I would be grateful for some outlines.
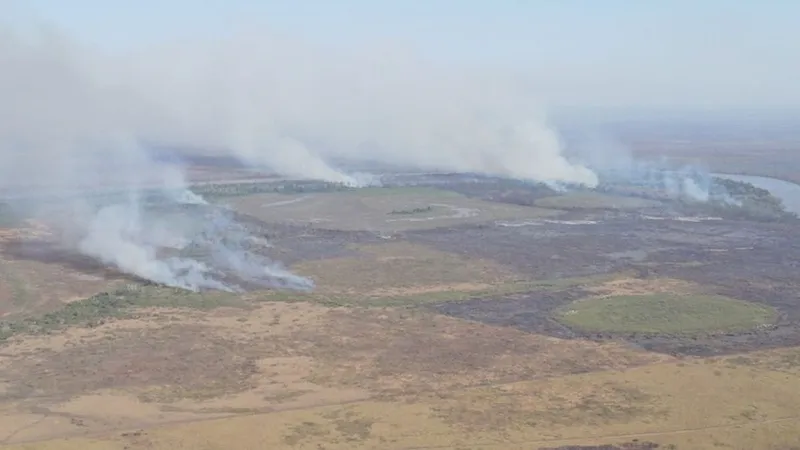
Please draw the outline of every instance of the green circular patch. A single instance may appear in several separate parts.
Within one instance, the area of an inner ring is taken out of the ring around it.
[[[763,305],[720,296],[698,295],[650,294],[645,295],[619,296],[587,299],[576,301],[557,311],[555,316],[558,321],[570,327],[592,332],[631,333],[660,333],[681,334],[744,331],[773,322],[778,314],[773,308]]]

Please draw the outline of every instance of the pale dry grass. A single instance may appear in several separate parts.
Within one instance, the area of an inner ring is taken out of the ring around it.
[[[345,294],[367,296],[397,296],[454,291],[479,291],[495,285],[521,278],[508,268],[494,262],[434,250],[425,246],[406,243],[388,243],[384,244],[354,246],[357,256],[303,262],[292,268],[298,272],[313,278],[317,284],[319,293]]]
[[[727,449],[787,449],[800,444],[799,424],[800,376],[759,368],[729,365],[724,358],[665,363],[619,371],[574,375],[565,377],[431,393],[427,396],[404,402],[370,401],[184,424],[148,430],[136,435],[109,435],[104,438],[48,442],[21,448],[30,450],[84,448],[88,450],[129,449],[272,449],[316,449],[337,450],[366,448],[397,449],[537,449],[579,444],[594,445],[630,442],[634,440],[656,442],[663,448],[686,450]]]
[[[296,341],[307,343],[299,350],[315,359],[314,379],[321,384],[335,386],[356,386],[366,388],[383,396],[413,396],[419,393],[518,380],[550,377],[597,370],[617,369],[669,360],[668,356],[638,351],[617,343],[596,343],[573,340],[565,340],[523,332],[512,328],[498,327],[432,314],[389,309],[339,309],[327,315],[321,327],[304,329],[295,335]]]
[[[393,399],[411,403],[431,392],[494,383],[553,376],[606,368],[623,368],[667,359],[612,344],[596,344],[561,340],[429,314],[387,309],[332,309],[305,303],[268,303],[254,309],[222,308],[205,312],[170,309],[144,309],[138,318],[120,319],[92,329],[73,329],[47,336],[18,337],[4,348],[5,361],[0,374],[11,382],[0,404],[10,412],[0,422],[0,429],[12,430],[0,438],[13,442],[211,418],[359,402],[371,399]],[[99,407],[105,397],[109,407]]]

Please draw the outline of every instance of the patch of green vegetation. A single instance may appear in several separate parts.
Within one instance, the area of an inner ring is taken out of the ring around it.
[[[129,317],[142,308],[173,308],[206,310],[222,307],[248,308],[254,302],[309,302],[331,307],[391,307],[410,308],[439,303],[452,302],[535,291],[547,290],[554,291],[604,280],[610,276],[602,276],[536,281],[523,281],[503,283],[486,290],[468,291],[456,290],[405,295],[383,296],[305,293],[285,291],[269,291],[258,297],[248,300],[239,295],[225,292],[193,292],[181,289],[154,285],[129,284],[113,291],[104,292],[85,299],[69,303],[55,311],[38,316],[0,321],[0,341],[22,334],[37,334],[48,333],[72,327],[96,327],[109,320]]]
[[[481,183],[475,183],[471,181],[462,181],[454,180],[442,186],[442,188],[455,192],[470,198],[476,198],[488,201],[524,206],[534,206],[537,199],[550,196],[559,195],[556,190],[544,183],[500,178],[488,178],[484,177]]]
[[[198,386],[163,386],[149,389],[139,393],[137,397],[142,403],[160,403],[164,404],[175,403],[181,400],[186,400],[203,401],[221,397],[231,393],[232,389],[230,384],[221,381],[217,382],[212,382]]]
[[[432,206],[428,206],[426,207],[419,207],[411,209],[397,210],[393,210],[387,214],[394,215],[410,215],[428,213],[434,210]]]
[[[357,189],[341,183],[309,180],[305,181],[274,181],[255,183],[250,182],[218,184],[209,184],[191,187],[193,192],[206,198],[213,199],[270,193],[291,194],[336,192],[349,191]]]
[[[209,309],[223,306],[244,307],[246,303],[232,294],[220,292],[207,292],[197,293],[180,289],[157,286],[145,286],[132,284],[113,291],[104,292],[83,300],[68,303],[60,309],[43,315],[15,320],[0,321],[0,341],[19,334],[34,334],[51,332],[73,326],[84,327],[92,327],[99,326],[107,320],[128,316],[138,308],[155,307]]]
[[[349,193],[368,196],[393,195],[460,196],[457,193],[429,187],[371,187],[357,188],[340,183],[311,180],[301,180],[297,181],[273,181],[254,183],[250,182],[223,184],[209,184],[192,187],[192,191],[197,194],[209,199],[246,196],[271,193],[288,194],[329,193]]]
[[[576,301],[556,311],[555,318],[565,325],[590,332],[676,334],[687,334],[744,331],[773,322],[776,318],[776,311],[767,306],[715,295],[691,295],[651,294],[594,298]]]

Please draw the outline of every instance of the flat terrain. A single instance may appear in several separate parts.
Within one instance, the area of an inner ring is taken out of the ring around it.
[[[231,202],[236,209],[265,221],[298,224],[309,224],[328,229],[349,230],[368,230],[386,232],[439,227],[467,223],[478,223],[511,218],[537,218],[557,215],[559,211],[499,204],[468,198],[455,193],[431,188],[367,188],[346,192],[298,195],[265,194],[238,198]]]
[[[657,206],[657,202],[648,200],[630,197],[622,197],[590,192],[585,193],[567,194],[558,196],[541,198],[535,201],[535,205],[544,208],[550,208],[571,210],[590,209],[639,210],[650,207]]]
[[[51,239],[50,233],[39,224],[31,223],[18,228],[0,229],[0,295],[0,316],[5,318],[21,316],[34,312],[47,311],[60,308],[64,303],[85,298],[105,289],[120,284],[125,277],[106,268],[87,258],[60,252],[58,248],[38,245],[41,240],[47,241]]]
[[[147,449],[580,449],[788,449],[800,446],[800,256],[797,222],[772,223],[679,216],[653,202],[603,195],[548,195],[531,200],[531,206],[494,202],[441,189],[414,187],[304,194],[261,194],[222,199],[234,208],[242,225],[271,244],[258,250],[317,282],[311,294],[254,289],[246,293],[190,292],[142,283],[67,252],[55,252],[46,228],[30,224],[2,230],[0,293],[6,313],[0,322],[0,447],[14,449],[142,450]]]
[[[622,295],[583,299],[573,302],[556,312],[556,319],[569,327],[588,332],[649,333],[655,334],[662,333],[683,334],[739,332],[769,326],[777,319],[777,312],[772,308],[766,306],[720,296],[700,295],[677,295],[669,293],[650,293],[652,294]]]

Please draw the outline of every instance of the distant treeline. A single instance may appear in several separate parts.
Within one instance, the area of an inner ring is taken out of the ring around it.
[[[468,197],[489,201],[526,206],[533,206],[537,199],[557,195],[558,191],[543,183],[530,182],[510,179],[485,177],[479,180],[464,180],[453,177],[452,182],[444,183],[435,185],[440,189],[452,191]]]
[[[796,215],[786,210],[782,201],[767,190],[757,187],[750,183],[714,177],[711,184],[709,202],[703,203],[684,204],[684,208],[700,209],[702,212],[730,218],[745,218],[770,221],[774,220],[795,219]]]
[[[411,209],[401,210],[393,210],[388,214],[395,215],[407,215],[420,214],[430,212],[434,209],[431,205],[426,207],[419,207]]]
[[[310,181],[275,181],[259,183],[215,184],[210,184],[194,186],[190,189],[195,193],[206,198],[214,198],[243,196],[267,193],[279,193],[286,194],[309,193],[332,192],[345,191],[355,189],[344,184],[331,182],[308,180]]]

